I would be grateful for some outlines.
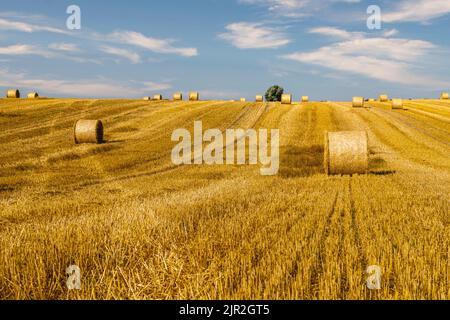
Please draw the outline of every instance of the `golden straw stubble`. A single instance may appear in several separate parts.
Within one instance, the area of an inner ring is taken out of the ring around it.
[[[92,143],[100,144],[104,142],[103,140],[104,136],[104,129],[103,124],[101,120],[87,120],[81,119],[76,122],[74,126],[74,140],[75,144]]]
[[[342,175],[363,174],[367,174],[369,169],[369,160],[368,137],[367,132],[363,131],[344,131],[340,132],[325,132],[324,162],[325,170],[328,175]]]
[[[10,89],[12,90],[8,90],[6,96],[8,98],[16,99],[20,98],[20,91],[16,89]]]

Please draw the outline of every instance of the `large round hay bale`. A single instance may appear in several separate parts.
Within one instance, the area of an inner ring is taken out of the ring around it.
[[[327,132],[325,136],[324,164],[327,175],[341,175],[366,174],[369,169],[368,137],[366,131],[344,131],[342,132]]]
[[[103,143],[104,130],[102,121],[98,120],[78,120],[74,126],[74,140],[76,144],[89,143],[95,143],[99,144]]]
[[[153,100],[162,100],[163,99],[161,94],[158,94],[153,96]]]
[[[264,100],[263,96],[261,95],[256,95],[255,101],[258,102],[263,102]]]
[[[380,95],[379,100],[381,102],[388,102],[389,100],[389,99],[388,95],[384,94],[382,95]]]
[[[190,92],[189,95],[189,101],[199,101],[199,93],[197,92]]]
[[[364,107],[364,97],[353,97],[352,104],[353,107],[356,108],[360,108]]]
[[[7,93],[6,97],[9,98],[16,99],[20,98],[20,91],[16,89],[10,89],[12,90],[8,90]]]
[[[148,101],[152,100],[152,98],[147,96],[148,97],[144,97],[143,100]]]
[[[441,99],[444,100],[449,100],[449,93],[447,92],[443,92],[441,95]]]
[[[246,102],[246,98],[240,98],[240,102]]]
[[[401,99],[393,99],[392,102],[392,109],[404,109],[403,100]]]
[[[309,96],[302,96],[301,102],[302,101],[304,103],[309,102]]]
[[[173,100],[175,101],[179,101],[183,100],[183,96],[182,93],[178,92],[179,93],[175,93],[173,96]]]
[[[39,98],[39,96],[37,92],[31,92],[33,93],[29,93],[27,96],[28,99],[35,99]]]
[[[292,104],[292,95],[290,94],[283,94],[281,98],[281,103],[284,104]]]

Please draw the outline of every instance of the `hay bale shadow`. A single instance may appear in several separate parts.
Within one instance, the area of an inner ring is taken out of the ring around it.
[[[306,177],[325,172],[323,168],[324,154],[324,147],[320,145],[313,145],[311,146],[302,147],[294,146],[287,146],[280,149],[280,164],[279,177],[285,178]]]

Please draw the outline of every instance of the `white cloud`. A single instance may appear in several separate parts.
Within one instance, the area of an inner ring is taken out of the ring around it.
[[[54,55],[50,52],[43,50],[36,46],[24,44],[15,44],[17,45],[13,45],[5,47],[0,47],[0,55],[20,56],[23,55],[33,55],[42,56],[48,58],[54,57],[52,56]]]
[[[141,58],[140,55],[134,52],[125,49],[107,46],[101,46],[100,50],[108,54],[116,56],[127,59],[128,60],[132,63],[136,64],[141,62]]]
[[[315,34],[319,34],[335,38],[342,39],[364,38],[364,33],[360,32],[350,32],[339,28],[331,27],[317,27],[319,28],[314,28],[309,31],[309,33]]]
[[[24,88],[36,90],[46,95],[80,97],[103,98],[101,97],[114,98],[126,98],[124,97],[135,98],[140,97],[148,92],[149,88],[157,88],[158,84],[150,82],[139,84],[132,82],[120,82],[102,78],[71,81],[67,80],[35,78],[25,73],[10,72],[10,70],[0,69],[0,86]],[[167,88],[169,84],[160,84],[165,86]]]
[[[402,0],[396,7],[393,11],[389,12],[383,12],[382,18],[384,22],[427,22],[433,19],[446,15],[450,12],[450,0]]]
[[[148,91],[162,91],[167,90],[172,88],[172,85],[169,83],[161,83],[149,82],[145,82],[143,83]]]
[[[79,47],[75,44],[69,43],[50,43],[48,47],[53,50],[67,52],[80,52],[80,51]]]
[[[160,39],[148,37],[138,32],[130,31],[118,31],[110,35],[110,38],[121,43],[135,46],[143,48],[157,53],[172,54],[176,54],[181,56],[190,57],[197,56],[199,51],[195,48],[187,48],[175,47],[171,44],[175,41],[168,39]]]
[[[235,23],[225,26],[228,32],[220,34],[219,37],[229,42],[234,46],[240,49],[251,49],[278,48],[288,44],[292,41],[279,30],[274,28],[265,27],[258,23],[238,22],[240,23]]]
[[[28,33],[39,32],[47,32],[63,34],[67,34],[69,33],[65,30],[60,29],[47,26],[42,26],[23,22],[7,20],[7,19],[0,18],[0,30],[7,30],[24,32]]]
[[[429,53],[435,46],[431,43],[426,41],[418,40],[383,38],[362,38],[360,39],[352,39],[326,46],[311,52],[299,52],[286,55],[283,58],[308,64],[318,65],[332,70],[365,76],[365,77],[382,81],[407,85],[438,86],[443,84],[443,82],[426,76],[423,72],[416,72],[418,67],[420,67],[421,58]]]

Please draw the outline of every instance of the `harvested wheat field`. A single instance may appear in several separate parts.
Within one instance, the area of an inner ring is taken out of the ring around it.
[[[58,99],[36,100],[0,99],[0,299],[450,299],[450,103],[442,100],[404,101],[404,110],[391,110],[391,103],[368,102],[369,108],[352,108],[352,102],[296,103],[292,104],[208,101],[68,100]],[[280,170],[278,176],[260,176],[259,165],[225,165],[177,166],[171,163],[172,133],[177,127],[193,131],[194,120],[202,120],[204,128],[269,128],[280,129]],[[369,174],[327,176],[324,167],[324,136],[327,131],[366,131],[369,143]],[[100,119],[104,127],[103,144],[73,144],[74,124],[79,119]],[[66,267],[77,264],[81,270],[82,290],[68,291],[66,285]],[[377,264],[382,270],[381,291],[366,288],[366,268]]]

